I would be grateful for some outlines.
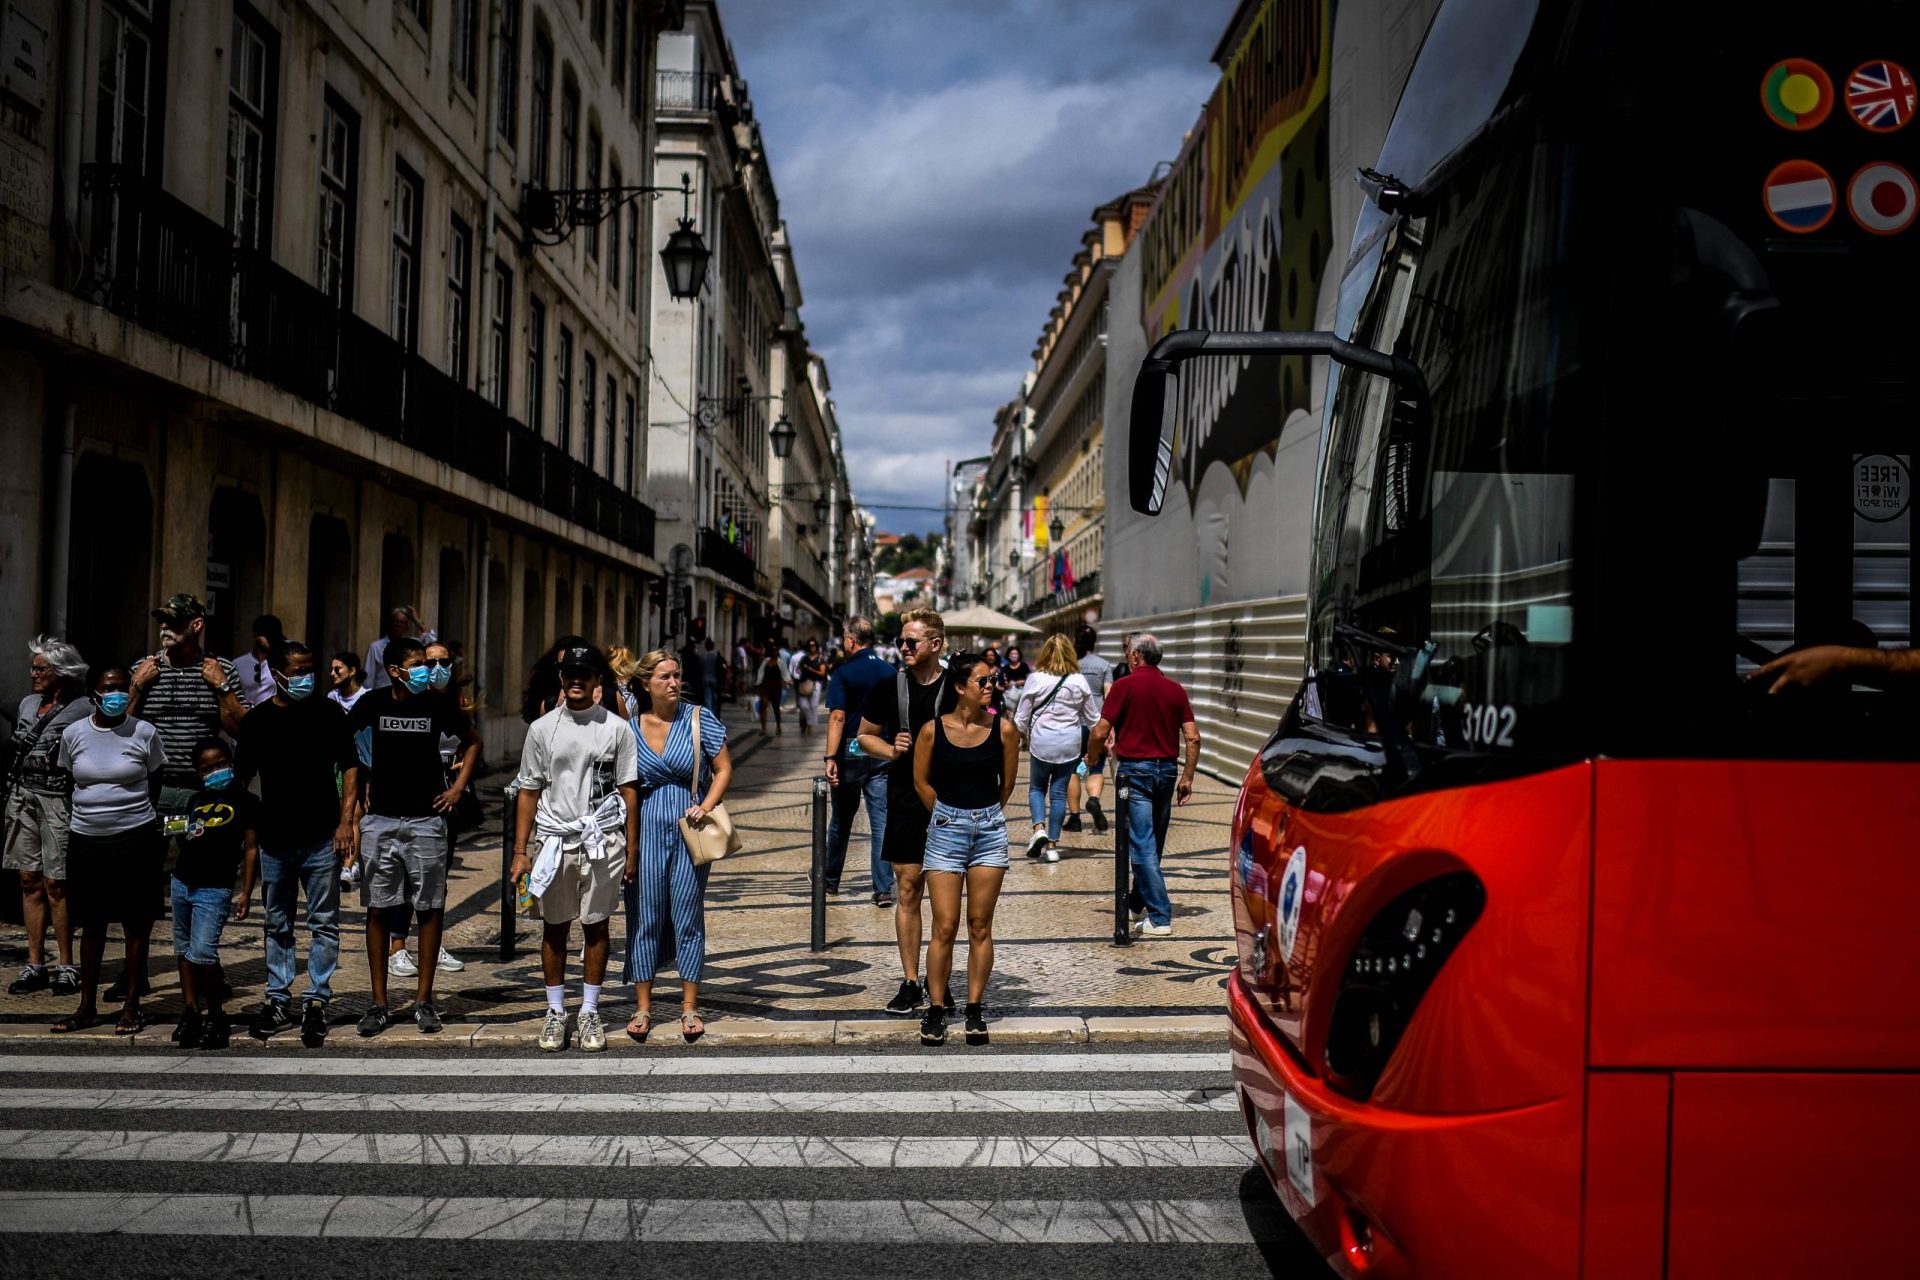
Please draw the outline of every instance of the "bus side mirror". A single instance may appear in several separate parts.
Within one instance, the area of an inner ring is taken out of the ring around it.
[[[1173,361],[1147,358],[1137,373],[1130,404],[1128,455],[1129,501],[1136,513],[1156,516],[1162,507],[1171,470],[1173,428],[1178,397],[1177,365]]]

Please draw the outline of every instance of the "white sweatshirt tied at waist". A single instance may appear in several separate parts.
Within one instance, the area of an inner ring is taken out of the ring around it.
[[[610,856],[606,838],[608,834],[622,831],[626,820],[626,805],[622,796],[617,791],[605,797],[593,811],[574,820],[562,822],[551,817],[543,806],[535,811],[534,834],[541,846],[529,873],[529,890],[535,896],[541,896],[558,873],[563,849],[579,845],[588,861],[600,861]]]

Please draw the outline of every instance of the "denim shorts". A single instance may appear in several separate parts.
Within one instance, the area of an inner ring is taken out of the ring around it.
[[[926,838],[924,870],[963,873],[975,866],[1009,868],[1007,827],[1004,812],[999,806],[968,810],[936,802]]]
[[[218,963],[218,948],[221,932],[231,913],[233,895],[230,888],[190,888],[176,878],[171,883],[174,951],[177,955],[196,965],[212,965]]]

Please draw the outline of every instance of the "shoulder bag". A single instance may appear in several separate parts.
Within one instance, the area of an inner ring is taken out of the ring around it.
[[[697,825],[683,816],[679,823],[693,866],[701,867],[723,858],[742,848],[742,840],[722,802],[714,806]],[[696,798],[702,794],[701,774],[704,761],[700,740],[701,709],[693,708],[692,736],[693,766],[691,792]]]

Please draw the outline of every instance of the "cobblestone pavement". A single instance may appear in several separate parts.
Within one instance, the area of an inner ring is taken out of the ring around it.
[[[840,896],[829,901],[825,952],[809,947],[810,781],[818,769],[821,737],[801,738],[790,723],[783,736],[763,738],[739,708],[728,708],[738,766],[727,804],[746,838],[746,848],[714,868],[707,897],[707,975],[700,998],[717,1038],[748,1021],[817,1025],[871,1018],[873,1031],[910,1028],[909,1020],[878,1020],[901,975],[891,910],[872,906],[864,813],[856,822]],[[1113,835],[1065,834],[1058,865],[1029,861],[1017,846],[995,919],[996,960],[987,998],[989,1017],[1032,1019],[1151,1019],[1224,1034],[1224,986],[1233,951],[1226,846],[1234,791],[1203,776],[1189,805],[1176,810],[1163,865],[1175,907],[1175,935],[1116,948],[1112,941]],[[482,780],[488,824],[463,838],[449,885],[448,946],[467,968],[438,976],[435,999],[451,1030],[476,1026],[504,1031],[532,1021],[543,1007],[537,922],[518,921],[515,958],[500,960],[500,789],[510,772]],[[251,918],[225,930],[221,951],[242,1009],[257,1002],[266,973],[258,902]],[[365,1006],[364,914],[350,893],[342,909],[342,956],[333,1021],[354,1021]],[[149,1015],[158,1025],[175,1021],[181,1005],[167,926],[155,928]],[[0,997],[0,1034],[31,1034],[72,1007],[43,994]],[[616,914],[607,1012],[623,1020],[631,1010],[630,990],[612,986],[624,948],[624,923]],[[0,962],[8,979],[24,960],[24,934],[18,925],[0,926]],[[1024,778],[1009,804],[1010,830],[1018,846],[1029,831]],[[676,981],[663,966],[655,1008],[678,1008]],[[964,989],[965,928],[955,954],[954,989]],[[397,1013],[411,994],[412,980],[392,978]],[[118,941],[108,946],[107,978],[118,972]],[[570,1001],[578,997],[579,967],[569,963]],[[387,1036],[414,1038],[403,1020]],[[297,941],[304,971],[305,927]]]

